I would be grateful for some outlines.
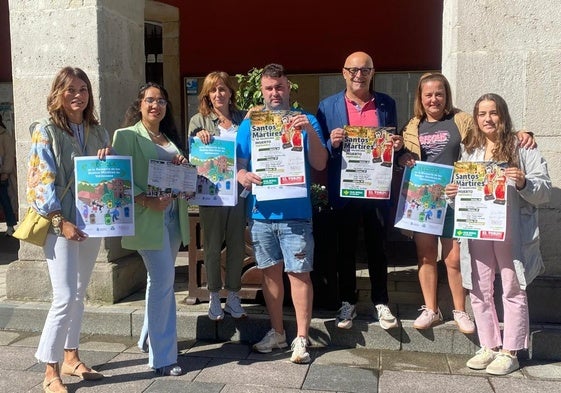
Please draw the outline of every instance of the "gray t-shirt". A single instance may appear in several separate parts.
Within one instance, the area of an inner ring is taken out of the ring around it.
[[[422,121],[419,126],[419,138],[421,149],[421,161],[432,162],[447,165],[452,165],[459,159],[461,138],[458,128],[454,121],[452,114],[444,116],[440,121],[434,122]]]

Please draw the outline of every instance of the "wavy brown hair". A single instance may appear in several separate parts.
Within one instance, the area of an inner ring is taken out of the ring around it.
[[[210,97],[210,93],[216,86],[221,81],[229,90],[231,94],[229,105],[229,109],[230,113],[237,109],[236,96],[236,89],[233,82],[230,77],[229,74],[223,71],[213,71],[205,77],[201,90],[198,96],[199,103],[198,110],[203,116],[207,116],[213,112],[213,106]]]
[[[414,116],[419,119],[422,119],[426,117],[426,112],[422,104],[422,91],[424,84],[430,81],[437,81],[442,83],[444,87],[446,95],[446,101],[445,105],[444,114],[447,115],[454,112],[454,107],[453,107],[450,83],[444,75],[440,73],[425,73],[420,77],[416,91],[414,103]]]
[[[47,98],[47,108],[52,122],[58,127],[73,135],[73,133],[70,127],[68,117],[63,108],[63,94],[69,87],[73,78],[78,78],[86,84],[88,92],[88,103],[83,112],[83,120],[86,125],[98,125],[99,122],[95,113],[94,100],[91,83],[86,73],[81,69],[76,67],[66,66],[57,73],[53,81],[50,92]]]
[[[475,149],[484,147],[486,143],[485,134],[479,129],[478,120],[479,106],[482,101],[491,101],[495,103],[497,112],[499,119],[497,125],[497,131],[498,139],[492,152],[493,160],[498,161],[505,161],[511,166],[519,167],[519,163],[516,146],[516,135],[506,102],[502,97],[497,94],[491,93],[483,94],[476,102],[473,111],[473,131],[469,133],[466,139],[465,146],[466,151],[471,154]]]

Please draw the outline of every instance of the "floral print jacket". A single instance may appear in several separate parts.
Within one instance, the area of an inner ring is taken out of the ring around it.
[[[81,156],[96,156],[99,149],[110,146],[110,140],[107,131],[99,125],[86,126],[87,139],[83,149],[75,136],[57,127],[50,120],[45,119],[34,123],[30,126],[31,138],[31,146],[28,164],[27,185],[26,198],[28,203],[41,214],[46,216],[54,211],[61,210],[64,218],[76,224],[75,191],[72,183],[61,201],[60,198],[69,183],[73,182],[74,176],[74,157]]]

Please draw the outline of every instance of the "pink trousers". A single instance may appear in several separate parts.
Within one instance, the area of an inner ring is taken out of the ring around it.
[[[529,327],[529,315],[526,291],[521,289],[519,283],[514,266],[511,251],[512,246],[508,238],[503,242],[497,241],[469,240],[469,250],[471,255],[473,288],[470,292],[471,303],[475,319],[480,345],[489,348],[501,347],[506,350],[520,350],[528,347]],[[503,336],[501,340],[501,332],[493,295],[495,276],[497,268],[500,274],[502,283],[502,300],[504,313],[503,324]]]

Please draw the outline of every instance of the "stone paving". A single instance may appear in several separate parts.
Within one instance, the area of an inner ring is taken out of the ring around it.
[[[155,377],[147,365],[147,354],[140,352],[133,338],[117,336],[83,335],[80,350],[82,360],[104,374],[106,378],[100,381],[82,381],[74,377],[62,378],[71,392],[213,392],[230,393],[253,392],[257,393],[322,392],[379,392],[390,393],[419,392],[506,393],[561,392],[561,363],[542,363],[523,361],[521,370],[504,377],[491,377],[484,372],[466,369],[465,363],[469,356],[401,351],[378,350],[363,348],[311,347],[312,363],[308,365],[297,365],[289,361],[290,351],[275,351],[269,355],[252,352],[249,345],[236,342],[208,342],[193,340],[179,342],[180,351],[179,362],[185,373],[179,377]],[[44,367],[35,361],[34,354],[40,334],[14,331],[0,331],[0,392],[40,392]]]

